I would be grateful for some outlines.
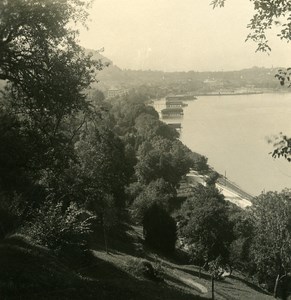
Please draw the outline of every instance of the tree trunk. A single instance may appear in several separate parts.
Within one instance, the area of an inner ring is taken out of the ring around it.
[[[232,266],[233,265],[229,265],[229,276],[231,277],[233,271]]]
[[[103,230],[104,240],[105,250],[108,255],[109,253],[108,248],[108,244],[107,235],[106,228],[104,220],[104,217],[102,217],[102,224]]]
[[[212,298],[210,299],[214,300],[215,299],[214,296],[214,277],[212,274],[211,278],[212,290]]]
[[[108,247],[107,235],[106,230],[104,225],[103,227],[104,239],[105,249],[107,254],[109,254]]]
[[[276,280],[274,288],[274,295],[273,293],[275,299],[276,297],[277,299],[277,293],[278,285],[280,277],[280,276],[278,273]]]

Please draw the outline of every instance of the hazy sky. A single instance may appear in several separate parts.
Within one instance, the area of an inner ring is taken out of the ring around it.
[[[119,67],[133,69],[146,69],[170,71],[181,71],[234,70],[256,66],[274,67],[291,65],[291,45],[281,41],[276,36],[276,27],[270,34],[271,45],[272,51],[270,55],[255,52],[256,46],[253,42],[244,42],[248,32],[246,27],[253,13],[252,4],[247,0],[227,0],[225,8],[213,10],[209,4],[212,0],[96,0],[90,12],[89,30],[81,29],[80,41],[83,46],[90,49],[96,49],[105,48],[103,55],[109,58]]]

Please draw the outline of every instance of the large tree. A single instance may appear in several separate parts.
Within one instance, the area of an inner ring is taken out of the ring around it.
[[[171,202],[176,196],[176,189],[170,184],[163,179],[160,178],[155,181],[151,181],[149,184],[140,186],[141,190],[134,200],[132,207],[134,216],[140,222],[144,216],[146,212],[151,206],[156,205],[168,212],[170,211]],[[130,187],[132,192],[134,192],[135,184]]]
[[[218,192],[218,190],[213,187],[205,187],[201,185],[194,189],[192,197],[187,199],[183,204],[179,213],[178,219],[179,227],[179,237],[183,239],[191,251],[192,259],[195,262],[201,264],[210,262],[220,256],[226,264],[229,259],[229,247],[233,238],[232,225],[228,218],[228,208],[227,203],[224,199],[223,195]]]
[[[84,23],[88,14],[87,9],[89,5],[92,1],[72,0],[48,0],[44,1],[40,0],[15,0],[11,1],[5,0],[0,2],[0,79],[5,80],[9,80],[14,83],[19,84],[27,83],[28,78],[33,81],[37,79],[44,79],[43,77],[51,72],[52,64],[52,53],[60,54],[71,48],[77,50],[76,36],[77,30],[72,28],[72,23]],[[71,58],[66,56],[66,60],[61,60],[58,65],[63,69]],[[58,62],[54,61],[55,65]]]
[[[1,109],[13,114],[18,118],[34,138],[35,147],[31,153],[35,156],[35,161],[42,161],[40,168],[54,171],[63,169],[72,158],[73,146],[72,142],[77,130],[81,127],[88,107],[85,91],[95,78],[94,71],[101,68],[101,63],[91,59],[77,43],[77,31],[73,25],[78,23],[82,23],[86,20],[88,4],[92,1],[70,0],[48,0],[44,1],[34,0],[16,0],[14,1],[1,1],[0,6],[0,79],[8,81],[4,97],[1,101]]]
[[[77,43],[77,32],[74,25],[86,21],[88,4],[92,1],[72,0],[5,0],[0,2],[0,79],[7,83],[5,90],[0,95],[0,124],[7,126],[0,133],[1,142],[0,181],[1,193],[9,192],[11,197],[5,196],[4,200],[10,198],[19,199],[26,203],[33,202],[32,191],[41,186],[45,193],[38,195],[37,200],[39,205],[47,200],[48,193],[52,199],[57,194],[56,185],[52,185],[52,179],[59,182],[58,186],[62,183],[60,179],[64,178],[65,173],[76,161],[75,143],[78,132],[85,123],[85,119],[91,114],[86,97],[86,91],[95,77],[95,70],[101,68],[101,63],[90,58]],[[25,191],[19,189],[20,183],[24,187]],[[63,189],[69,182],[63,182]],[[21,196],[13,196],[17,191]],[[63,197],[55,200],[65,199]]]
[[[171,141],[173,140],[157,137],[149,141],[143,142],[139,148],[138,155],[139,160],[135,167],[136,176],[139,181],[143,183],[148,183],[153,180],[161,178],[170,183],[174,186],[178,186],[182,176],[187,174],[194,163],[190,156],[191,156],[191,151],[178,140]]]
[[[269,192],[265,194],[261,194],[255,201],[252,209],[254,222],[254,239],[252,250],[253,259],[256,265],[258,275],[260,282],[267,282],[270,287],[275,286],[275,293],[276,291],[275,281],[286,276],[291,266],[291,195],[289,190],[286,190],[280,193],[274,192]]]

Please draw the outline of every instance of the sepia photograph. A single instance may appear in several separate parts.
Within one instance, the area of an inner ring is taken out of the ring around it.
[[[291,2],[286,0],[0,0],[0,300],[261,300],[291,300]]]

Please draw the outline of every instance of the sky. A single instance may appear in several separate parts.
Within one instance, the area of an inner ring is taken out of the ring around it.
[[[256,46],[252,41],[244,42],[249,31],[246,27],[253,13],[252,3],[247,0],[227,0],[225,7],[213,10],[210,4],[211,0],[96,0],[91,8],[88,24],[88,30],[83,28],[80,31],[80,44],[89,49],[99,50],[104,47],[103,55],[112,60],[114,64],[123,69],[175,71],[220,71],[237,70],[254,66],[265,67],[291,66],[291,44],[282,41],[276,37],[277,27],[268,34],[272,51],[270,55],[255,52]]]

